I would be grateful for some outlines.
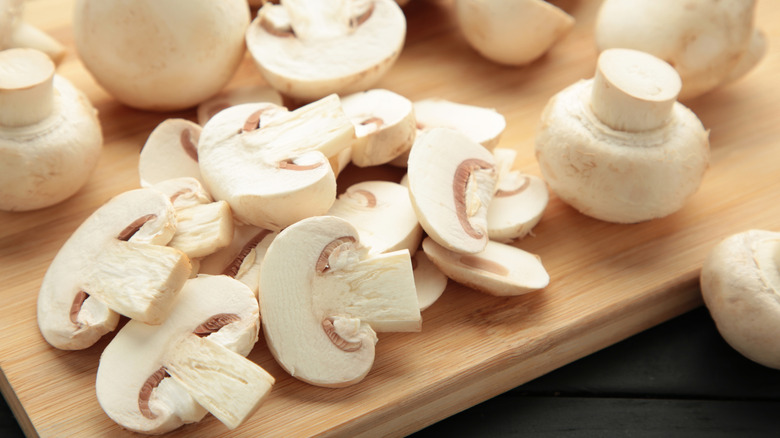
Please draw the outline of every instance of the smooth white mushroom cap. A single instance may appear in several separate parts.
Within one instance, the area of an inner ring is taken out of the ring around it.
[[[414,101],[414,110],[418,129],[425,130],[435,128],[449,128],[460,132],[491,151],[497,145],[506,127],[506,120],[504,116],[494,109],[465,104],[437,98]]]
[[[368,89],[390,69],[402,50],[406,32],[406,19],[400,7],[392,0],[374,0],[367,2],[324,0],[286,0],[280,5],[266,3],[260,10],[246,32],[247,47],[263,76],[269,84],[283,94],[305,101],[312,101],[333,93],[346,94]]]
[[[81,60],[100,85],[119,101],[132,107],[149,110],[168,111],[195,106],[220,91],[231,78],[242,60],[245,52],[244,33],[250,21],[249,8],[245,0],[138,0],[131,2],[111,0],[77,0],[73,24],[75,46]]]
[[[703,265],[700,277],[702,294],[706,305],[721,335],[732,347],[751,360],[771,368],[780,369],[780,347],[778,341],[780,330],[780,233],[766,230],[749,230],[728,237],[716,245],[709,253]]]
[[[141,186],[147,187],[166,180],[184,177],[190,177],[200,180],[200,174],[197,148],[202,126],[185,119],[174,118],[165,120],[151,132],[141,151],[138,165]]]
[[[415,284],[420,311],[424,311],[439,299],[445,291],[448,281],[448,277],[437,268],[430,260],[424,251],[418,251],[412,256]]]

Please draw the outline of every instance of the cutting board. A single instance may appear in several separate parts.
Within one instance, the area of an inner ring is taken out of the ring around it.
[[[749,75],[701,98],[685,102],[710,130],[712,161],[699,190],[682,210],[665,218],[632,225],[611,224],[585,217],[552,196],[546,213],[532,234],[515,245],[540,256],[552,279],[548,288],[521,297],[495,298],[450,282],[442,298],[425,312],[422,333],[380,333],[374,368],[361,383],[341,390],[313,387],[289,377],[273,360],[262,338],[249,356],[278,380],[263,407],[241,428],[232,432],[212,417],[172,432],[171,436],[204,437],[227,436],[396,436],[405,435],[696,307],[702,303],[697,286],[698,273],[708,249],[727,235],[751,228],[780,230],[780,80],[780,2],[760,1],[756,21],[769,37],[769,55]],[[71,199],[53,207],[26,213],[0,213],[0,273],[3,308],[0,313],[2,390],[28,436],[130,436],[102,413],[93,390],[98,359],[110,336],[85,351],[64,352],[50,347],[42,338],[36,325],[36,297],[45,270],[64,241],[89,214],[114,195],[138,186],[137,165],[140,149],[153,128],[168,117],[195,118],[194,110],[163,114],[139,111],[122,106],[105,93],[86,72],[72,48],[71,13],[73,0],[35,0],[28,2],[26,20],[46,30],[72,49],[58,71],[87,94],[99,111],[106,142],[97,168],[86,186]],[[532,143],[540,113],[549,96],[578,79],[592,77],[596,55],[591,31],[598,1],[557,1],[578,20],[574,30],[543,58],[527,67],[502,67],[480,57],[458,32],[449,1],[412,0],[406,8],[408,31],[406,46],[393,69],[377,85],[416,100],[437,97],[499,110],[509,123],[499,146],[518,149],[516,168],[539,176]],[[248,57],[228,87],[263,82]],[[402,171],[383,168],[362,173],[350,168],[343,178],[398,178]]]

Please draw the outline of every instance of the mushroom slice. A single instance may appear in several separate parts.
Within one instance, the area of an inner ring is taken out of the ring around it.
[[[541,262],[539,257],[515,247],[497,242],[489,241],[484,251],[477,254],[461,254],[448,250],[429,238],[424,238],[422,245],[424,252],[431,260],[446,276],[455,281],[485,293],[497,296],[515,296],[542,289],[549,284],[550,277]]]
[[[201,261],[200,272],[206,274],[222,274],[236,279],[247,285],[258,297],[262,262],[268,247],[278,233],[250,225],[235,225],[231,244],[206,257]]]
[[[402,49],[406,32],[406,19],[399,6],[392,0],[287,0],[280,5],[267,3],[258,11],[256,19],[251,23],[246,33],[247,47],[264,78],[272,87],[293,98],[308,102],[336,92],[343,95],[367,89],[384,75],[394,63]]]
[[[274,89],[266,85],[247,85],[228,90],[224,90],[215,96],[199,104],[197,108],[197,119],[199,124],[203,125],[216,114],[226,108],[240,104],[249,103],[271,103],[281,107],[283,103],[281,95]]]
[[[38,296],[38,322],[40,330],[47,342],[60,349],[82,349],[91,346],[104,334],[115,329],[118,319],[117,312],[136,319],[159,324],[166,316],[172,301],[188,277],[191,270],[189,260],[181,251],[165,246],[174,234],[176,222],[174,209],[166,196],[152,189],[138,189],[119,194],[97,210],[81,224],[60,249],[45,274]]]
[[[206,186],[215,199],[228,201],[238,221],[275,231],[307,217],[326,213],[336,199],[336,181],[328,157],[335,156],[350,145],[354,132],[353,126],[342,110],[338,96],[332,95],[276,117],[269,123],[258,127],[258,110],[263,111],[263,104],[244,104],[231,107],[219,113],[204,126],[199,144],[200,170]]]
[[[516,151],[510,149],[496,148],[493,152],[497,162],[500,163],[497,189],[493,196],[487,215],[488,234],[490,239],[501,242],[508,242],[526,236],[540,220],[548,203],[549,196],[546,184],[541,178],[532,175],[524,174],[517,170],[512,170],[511,166],[515,159]]]
[[[424,311],[440,298],[446,288],[448,281],[448,277],[439,270],[430,260],[424,251],[418,251],[412,257],[415,284],[420,311]]]
[[[361,243],[368,248],[370,253],[375,254],[406,249],[412,254],[417,250],[422,238],[422,229],[419,224],[415,211],[410,201],[408,189],[394,182],[382,181],[365,181],[351,186],[342,194],[338,198],[329,211],[329,215],[340,217],[350,222],[358,231]]]
[[[749,359],[768,367],[780,369],[780,351],[777,340],[780,327],[780,233],[766,230],[747,230],[728,237],[717,244],[708,254],[702,267],[700,278],[703,299],[722,337],[736,350]]]
[[[362,167],[373,166],[387,163],[410,149],[416,134],[416,125],[412,102],[400,95],[384,89],[373,89],[366,91],[355,93],[342,98],[342,107],[355,126],[356,139],[352,145],[351,161],[357,166]]]
[[[484,57],[494,62],[507,65],[524,65],[532,62],[547,52],[551,47],[571,30],[575,22],[574,18],[556,6],[544,0],[507,0],[501,1],[455,0],[456,18],[461,31],[470,45]]]
[[[225,276],[200,276],[186,282],[174,303],[171,313],[162,325],[154,326],[131,320],[120,330],[101,355],[96,378],[97,399],[105,413],[121,426],[133,431],[150,434],[160,434],[202,419],[207,410],[232,429],[238,426],[255,411],[274,383],[274,379],[259,366],[245,358],[257,340],[259,332],[258,306],[252,294],[244,284]]]
[[[456,131],[444,128],[436,128],[422,133],[414,143],[409,157],[408,178],[410,197],[420,223],[427,234],[441,245],[456,252],[477,253],[484,249],[488,239],[487,222],[487,213],[497,182],[497,173],[493,156],[488,150]]]
[[[148,138],[141,151],[138,165],[141,185],[147,187],[166,180],[183,177],[190,177],[200,180],[200,172],[198,162],[198,143],[201,132],[201,126],[188,120],[175,118],[165,120],[154,129]]]
[[[0,51],[13,48],[25,48],[34,49],[47,55],[55,64],[59,64],[65,56],[66,51],[63,45],[51,36],[36,27],[31,25],[23,20],[24,0],[0,0]]]
[[[360,382],[373,366],[376,339],[375,331],[420,331],[421,320],[409,253],[405,250],[370,256],[360,244],[357,230],[345,220],[331,216],[319,216],[302,220],[281,231],[269,247],[262,265],[262,276],[260,282],[260,305],[264,332],[269,348],[280,365],[294,377],[314,385],[330,387],[340,387]]]

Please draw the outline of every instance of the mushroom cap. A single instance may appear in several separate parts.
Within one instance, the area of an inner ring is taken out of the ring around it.
[[[277,5],[266,3],[258,12],[257,16],[247,29],[246,40],[247,47],[262,75],[269,84],[283,94],[305,101],[313,101],[332,93],[347,94],[367,89],[382,77],[392,66],[402,50],[406,32],[406,21],[402,9],[392,0],[371,0],[371,13],[365,20],[343,30],[344,34],[328,37],[303,38],[300,31],[295,29],[297,24],[295,17],[285,9],[285,4]],[[269,15],[280,16],[292,27],[293,33],[283,33],[267,30]],[[302,19],[299,26],[310,24],[308,20]]]
[[[596,44],[599,50],[614,48],[631,48],[652,54],[670,63],[679,72],[683,84],[679,99],[689,99],[708,92],[723,82],[748,49],[753,33],[754,0],[719,2],[699,0],[681,2],[676,0],[660,1],[604,0],[598,14],[595,29]]]
[[[149,417],[143,413],[139,401],[140,394],[151,376],[165,366],[166,355],[176,341],[197,331],[201,325],[218,330],[207,335],[209,339],[245,357],[257,341],[259,333],[259,313],[258,306],[251,291],[244,284],[225,276],[199,276],[186,282],[173,304],[172,311],[162,325],[154,326],[131,320],[119,331],[102,353],[96,376],[96,393],[98,401],[106,414],[123,427],[140,433],[159,434],[170,431],[186,423],[200,421],[206,412],[174,379],[163,378],[157,387],[147,388]],[[211,327],[215,322],[217,327]]]
[[[266,85],[259,85],[253,84],[239,87],[228,90],[224,90],[207,100],[200,103],[197,109],[197,120],[200,125],[205,125],[207,121],[220,111],[231,106],[246,103],[257,103],[266,102],[281,106],[283,105],[282,96],[274,89]]]
[[[75,5],[74,26],[74,42],[81,60],[100,85],[119,101],[129,106],[146,110],[167,111],[191,107],[217,93],[232,77],[245,53],[244,32],[250,21],[249,8],[245,0],[138,0],[134,1],[78,0]]]
[[[670,120],[661,128],[640,132],[616,131],[601,122],[592,112],[589,102],[593,80],[582,80],[568,87],[549,100],[543,112],[536,138],[536,155],[544,178],[551,188],[562,200],[588,216],[611,222],[632,223],[666,216],[680,209],[691,195],[697,191],[709,161],[709,148],[708,133],[694,113],[680,103],[673,103]]]
[[[138,165],[141,186],[147,187],[166,180],[184,177],[190,177],[200,180],[197,146],[201,131],[201,126],[186,119],[172,118],[162,122],[151,132],[141,151]]]
[[[700,277],[702,296],[720,334],[734,349],[753,361],[780,370],[780,349],[778,341],[780,330],[780,237],[778,232],[763,230],[748,230],[728,237],[717,244],[709,253],[703,264]]]
[[[506,127],[506,120],[504,116],[494,109],[460,103],[438,98],[432,98],[414,102],[414,111],[418,129],[424,130],[438,127],[454,129],[490,150],[494,149]]]
[[[424,311],[437,301],[445,291],[448,281],[448,277],[437,268],[430,260],[424,251],[417,251],[412,257],[414,272],[415,284],[420,311]]]

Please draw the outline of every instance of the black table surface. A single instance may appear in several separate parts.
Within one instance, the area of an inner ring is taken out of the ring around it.
[[[780,372],[752,362],[733,350],[720,336],[706,308],[701,307],[577,361],[415,433],[411,438],[448,437],[634,437],[702,436],[780,437]],[[14,438],[24,436],[3,399],[0,408],[0,437]]]

